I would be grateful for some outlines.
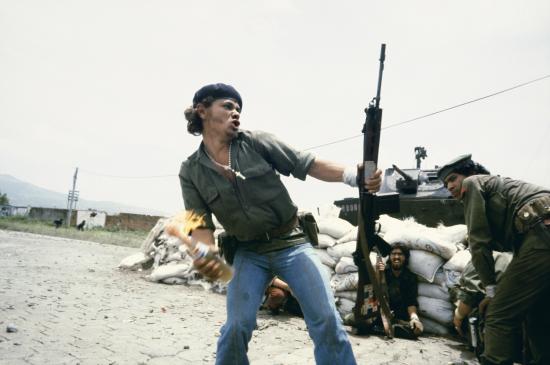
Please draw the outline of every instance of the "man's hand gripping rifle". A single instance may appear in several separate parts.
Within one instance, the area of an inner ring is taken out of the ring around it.
[[[382,111],[380,107],[380,95],[385,56],[385,44],[381,45],[380,63],[377,94],[366,109],[366,119],[362,131],[364,135],[363,167],[361,171],[361,183],[359,184],[360,204],[358,211],[358,235],[357,246],[354,256],[354,260],[359,269],[359,279],[356,303],[354,310],[354,326],[358,333],[366,332],[372,323],[372,316],[369,316],[369,310],[368,303],[364,300],[369,297],[365,286],[370,283],[373,289],[374,294],[380,305],[380,313],[385,332],[388,337],[393,337],[392,321],[393,317],[389,305],[387,290],[383,279],[384,272],[377,276],[369,258],[370,251],[374,250],[378,255],[387,256],[392,247],[376,233],[375,223],[380,214],[399,212],[399,193],[379,194],[369,193],[364,187],[365,177],[370,177],[377,167],[381,128]]]

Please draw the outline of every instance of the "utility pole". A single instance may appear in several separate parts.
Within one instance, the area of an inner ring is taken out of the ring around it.
[[[76,209],[76,204],[78,200],[79,191],[75,190],[78,172],[78,167],[77,167],[74,174],[73,179],[73,183],[72,190],[69,190],[68,197],[68,205],[67,209],[68,209],[66,224],[67,227],[70,227],[70,222],[72,215],[73,208],[74,209]]]

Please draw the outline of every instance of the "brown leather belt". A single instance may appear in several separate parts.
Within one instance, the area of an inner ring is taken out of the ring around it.
[[[297,215],[294,215],[288,222],[279,227],[277,227],[269,231],[259,235],[248,241],[270,241],[273,239],[282,237],[288,234],[297,227],[299,223]]]

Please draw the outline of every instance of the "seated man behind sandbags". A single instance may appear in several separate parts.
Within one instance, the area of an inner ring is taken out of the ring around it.
[[[382,260],[378,261],[377,266],[378,272],[384,272],[384,276],[387,284],[389,300],[389,305],[396,319],[400,322],[405,322],[411,330],[414,336],[419,336],[423,331],[423,326],[417,315],[418,303],[417,299],[418,293],[418,284],[416,276],[408,269],[408,262],[410,255],[409,249],[400,243],[396,243],[392,247],[389,257],[385,265]],[[394,328],[396,337],[411,337],[406,333],[400,335],[399,329],[406,330],[407,326],[398,326]]]
[[[303,314],[299,304],[287,283],[277,277],[275,277],[266,290],[265,299],[260,309],[268,309],[272,315],[277,315],[281,311],[291,315],[303,317]]]

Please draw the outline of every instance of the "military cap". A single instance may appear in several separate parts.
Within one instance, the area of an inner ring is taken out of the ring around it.
[[[465,154],[467,155],[462,155],[457,157],[451,161],[444,165],[438,169],[437,174],[440,180],[445,181],[446,177],[454,171],[462,166],[466,163],[470,161],[471,161],[472,154]]]
[[[216,99],[226,98],[233,99],[237,102],[242,110],[242,100],[240,95],[236,89],[230,85],[219,83],[215,84],[211,84],[204,86],[198,90],[195,94],[193,98],[193,107],[196,107],[198,103],[202,101],[206,98],[210,96]]]

